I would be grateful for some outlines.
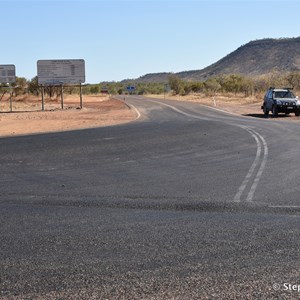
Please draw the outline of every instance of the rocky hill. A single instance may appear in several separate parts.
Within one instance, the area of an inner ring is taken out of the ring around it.
[[[292,71],[300,71],[300,37],[296,38],[266,39],[252,41],[240,47],[236,50],[215,63],[201,70],[187,71],[176,73],[180,78],[187,80],[203,81],[212,76],[215,76],[223,74],[239,74],[249,76],[255,76],[267,74],[273,71],[287,72]],[[135,80],[138,82],[167,82],[170,73],[155,73],[151,74],[147,74]]]

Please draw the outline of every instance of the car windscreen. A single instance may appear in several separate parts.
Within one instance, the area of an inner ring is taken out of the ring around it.
[[[275,98],[295,98],[294,94],[290,91],[276,91],[275,94]]]

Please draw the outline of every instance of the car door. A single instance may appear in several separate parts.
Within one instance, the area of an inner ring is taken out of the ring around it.
[[[273,92],[274,91],[270,90],[267,95],[267,106],[268,110],[272,110],[273,104]]]

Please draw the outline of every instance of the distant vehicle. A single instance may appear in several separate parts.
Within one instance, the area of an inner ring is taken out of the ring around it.
[[[102,87],[101,89],[101,93],[104,94],[109,94],[109,91],[107,87]]]
[[[273,118],[274,117],[278,117],[278,113],[283,113],[287,114],[291,113],[295,113],[296,117],[300,115],[300,103],[299,98],[295,96],[291,90],[291,88],[287,88],[277,89],[273,87],[269,88],[264,97],[263,104],[261,108],[263,111],[265,116],[269,116],[268,115],[271,110]]]

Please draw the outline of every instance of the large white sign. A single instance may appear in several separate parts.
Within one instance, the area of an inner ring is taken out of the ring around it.
[[[17,80],[16,79],[15,65],[0,65],[0,83],[13,83]]]
[[[53,85],[72,84],[85,83],[85,61],[82,59],[71,59],[69,60],[39,60],[37,63],[37,67],[38,83],[44,85]]]

